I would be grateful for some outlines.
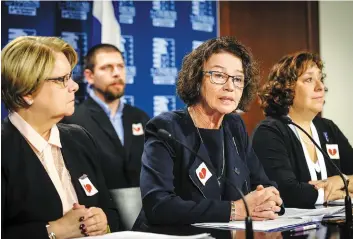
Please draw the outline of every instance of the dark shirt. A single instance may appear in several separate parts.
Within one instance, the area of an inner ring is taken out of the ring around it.
[[[199,131],[201,135],[201,140],[204,144],[208,152],[208,154],[213,165],[215,169],[216,167],[217,177],[221,176],[222,172],[222,168],[224,164],[224,137],[223,130],[222,128],[218,129],[207,129],[199,128]]]
[[[223,178],[225,173],[224,170],[225,165],[226,161],[224,151],[224,133],[223,128],[217,129],[208,129],[198,128],[199,131],[201,135],[201,142],[203,142],[210,158],[212,164],[215,169],[216,169],[217,177],[219,179]],[[219,180],[220,188],[222,196],[223,197],[224,188],[224,184],[223,180]]]

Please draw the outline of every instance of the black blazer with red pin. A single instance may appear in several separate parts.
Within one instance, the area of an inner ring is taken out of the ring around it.
[[[253,132],[252,141],[253,148],[264,168],[266,173],[270,179],[277,182],[282,199],[287,207],[310,208],[314,206],[318,196],[318,191],[307,182],[311,180],[309,169],[307,164],[302,146],[296,135],[291,128],[278,119],[273,117],[268,117],[260,123]],[[353,174],[353,149],[348,140],[333,121],[319,117],[314,117],[313,122],[317,131],[322,149],[330,155],[336,153],[339,159],[325,159],[325,163],[328,177],[338,175],[338,171],[326,160],[331,160],[340,168],[342,172],[349,175]],[[326,147],[329,145],[337,145],[338,151],[336,152]]]
[[[108,189],[113,189],[135,187],[139,187],[140,183],[141,160],[144,144],[144,129],[149,117],[147,114],[138,108],[124,103],[122,122],[123,120],[124,144],[122,144],[109,118],[102,108],[90,97],[82,103],[76,107],[75,112],[71,117],[65,117],[62,122],[69,124],[76,124],[85,128],[95,139],[101,151],[102,167]]]
[[[1,226],[2,236],[7,239],[14,238],[25,238],[48,239],[46,224],[50,221],[57,220],[63,216],[62,204],[59,196],[50,178],[42,164],[25,139],[9,120],[6,118],[2,124],[2,129],[1,146],[2,150],[1,159],[1,203],[2,222]],[[73,186],[76,192],[79,204],[89,207],[99,207],[105,212],[111,231],[117,231],[119,227],[119,219],[118,212],[114,208],[102,173],[96,144],[88,132],[81,127],[76,125],[57,124],[60,134],[60,139],[62,146],[61,150],[66,167],[70,173]],[[83,175],[87,175],[93,185],[97,188],[98,192],[92,196],[87,196],[78,179]]]

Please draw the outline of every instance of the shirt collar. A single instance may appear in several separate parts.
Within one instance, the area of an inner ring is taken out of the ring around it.
[[[90,85],[88,85],[87,89],[88,93],[93,100],[99,105],[108,116],[110,118],[111,111],[108,105],[97,96],[94,91],[92,86]],[[121,116],[123,111],[124,106],[123,99],[122,97],[119,102],[118,108],[116,114],[116,116]],[[115,117],[114,115],[113,117]]]
[[[35,149],[41,153],[42,153],[45,148],[48,144],[59,147],[60,148],[62,147],[60,139],[60,134],[56,124],[51,127],[50,133],[49,140],[47,141],[37,132],[33,129],[33,127],[24,120],[18,113],[14,112],[12,112],[9,116],[9,120],[29,142]]]

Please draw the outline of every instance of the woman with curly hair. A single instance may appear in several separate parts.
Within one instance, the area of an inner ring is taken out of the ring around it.
[[[235,39],[231,37],[222,37],[206,41],[184,58],[182,68],[179,74],[177,85],[177,93],[187,106],[184,110],[164,113],[152,119],[146,126],[146,131],[141,173],[140,184],[143,203],[143,209],[133,228],[141,228],[142,224],[176,225],[215,221],[224,222],[231,220],[243,220],[246,214],[241,196],[235,188],[224,182],[225,177],[244,192],[252,217],[260,220],[276,218],[281,209],[282,201],[274,183],[269,180],[257,158],[249,144],[244,124],[239,115],[235,113],[236,108],[245,110],[252,99],[256,90],[258,82],[258,71],[248,50]],[[184,147],[171,140],[163,140],[155,133],[159,129],[164,129],[181,142],[196,151],[204,160],[197,157]]]
[[[288,125],[280,120],[280,116],[288,116],[294,122],[306,130],[323,150],[327,152],[333,162],[346,174],[353,174],[353,150],[347,139],[336,125],[330,120],[322,118],[317,115],[323,110],[326,88],[324,84],[323,63],[318,55],[307,52],[299,52],[282,58],[271,70],[268,79],[259,95],[262,101],[262,107],[267,118],[258,125],[253,134],[252,141],[254,150],[262,163],[269,178],[277,182],[284,204],[288,207],[310,208],[317,204],[321,204],[327,201],[343,198],[345,194],[342,189],[344,185],[335,168],[327,160],[304,133],[292,125]],[[353,193],[353,184],[349,184],[349,190]],[[352,179],[352,176],[345,176],[346,180]]]

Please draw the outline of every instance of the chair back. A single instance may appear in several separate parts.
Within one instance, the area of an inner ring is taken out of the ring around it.
[[[129,188],[115,189],[109,190],[113,199],[115,206],[118,210],[121,221],[123,224],[125,230],[131,230],[141,210],[142,206],[142,202],[140,189],[139,187],[135,187],[133,188]]]

